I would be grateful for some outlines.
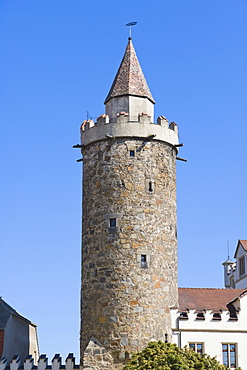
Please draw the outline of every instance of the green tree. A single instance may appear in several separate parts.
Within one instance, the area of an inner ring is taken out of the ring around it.
[[[231,370],[226,367],[227,366],[221,365],[214,356],[213,358],[206,354],[199,354],[191,349],[185,348],[181,349],[174,344],[168,343],[159,342],[150,342],[148,346],[144,350],[133,355],[123,370],[188,370],[192,369],[201,370]],[[241,370],[240,368],[235,370]]]

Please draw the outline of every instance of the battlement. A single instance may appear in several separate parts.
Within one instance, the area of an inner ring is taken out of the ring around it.
[[[131,121],[128,113],[123,111],[118,113],[116,118],[116,122],[110,122],[107,114],[100,115],[95,123],[92,119],[83,121],[81,127],[81,144],[86,145],[90,144],[90,143],[108,138],[121,137],[137,137],[146,138],[150,136],[155,137],[155,139],[167,142],[173,145],[178,144],[178,127],[175,122],[170,122],[163,116],[159,116],[156,123],[151,122],[151,115],[144,113],[140,113],[138,116],[138,121]]]
[[[62,359],[59,354],[55,354],[54,358],[51,360],[52,364],[48,366],[48,359],[44,353],[39,358],[38,365],[34,365],[34,360],[31,355],[26,358],[22,366],[19,356],[14,356],[10,363],[4,358],[0,360],[0,370],[30,370],[34,369],[41,370],[57,370],[61,369],[70,370],[79,369],[81,365],[75,365],[75,358],[73,353],[69,353],[65,361],[65,365],[62,365]]]

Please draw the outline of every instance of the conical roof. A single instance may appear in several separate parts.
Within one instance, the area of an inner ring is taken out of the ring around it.
[[[152,103],[155,103],[143,73],[135,52],[131,38],[129,38],[125,53],[119,68],[112,85],[110,90],[105,101],[105,105],[112,97],[127,95],[131,95],[143,97],[147,97]]]

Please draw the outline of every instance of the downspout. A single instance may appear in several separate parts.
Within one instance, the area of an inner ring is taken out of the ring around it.
[[[181,341],[182,343],[181,338],[181,331],[179,327],[179,315],[176,320],[176,327],[178,334],[178,346],[181,350]]]

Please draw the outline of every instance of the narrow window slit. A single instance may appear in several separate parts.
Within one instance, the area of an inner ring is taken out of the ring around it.
[[[148,190],[149,192],[153,192],[153,190],[152,181],[149,181],[149,186]]]

